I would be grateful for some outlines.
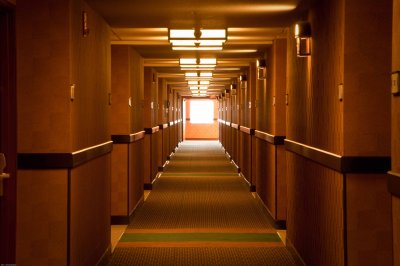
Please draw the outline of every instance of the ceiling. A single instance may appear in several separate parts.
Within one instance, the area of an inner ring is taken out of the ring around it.
[[[217,66],[214,72],[216,79],[212,82],[217,85],[210,88],[210,95],[219,94],[224,88],[223,84],[229,84],[242,73],[246,71],[250,61],[262,57],[267,47],[271,45],[274,39],[285,36],[287,28],[303,17],[312,0],[174,0],[147,0],[143,1],[135,0],[87,0],[90,6],[102,15],[111,27],[113,32],[112,45],[133,45],[145,60],[145,66],[155,67],[160,77],[165,77],[173,89],[181,90],[181,94],[189,96],[190,92],[184,79],[184,74],[179,67],[179,57],[217,57]],[[191,52],[187,51],[173,51],[168,41],[168,28],[190,29],[195,27],[207,29],[226,28],[228,36],[222,51]]]

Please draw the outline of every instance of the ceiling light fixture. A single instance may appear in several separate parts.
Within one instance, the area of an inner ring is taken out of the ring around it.
[[[185,74],[185,78],[188,80],[198,80],[211,79],[213,75],[212,72],[186,72]]]
[[[188,85],[209,85],[210,83],[210,81],[208,80],[190,80],[189,82],[188,80]]]
[[[168,38],[173,50],[222,50],[223,45],[227,39],[227,33],[226,29],[198,29],[169,29],[169,34]]]
[[[216,58],[180,58],[179,61],[179,65],[180,63],[181,70],[214,70],[217,61]]]

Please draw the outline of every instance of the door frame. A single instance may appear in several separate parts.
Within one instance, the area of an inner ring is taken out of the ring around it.
[[[3,195],[0,199],[0,264],[16,264],[16,180],[17,164],[16,125],[17,121],[16,110],[16,39],[15,16],[15,5],[9,1],[0,0],[0,84],[2,88],[0,90],[0,152],[5,154],[7,161],[5,172],[10,173],[10,178],[3,181]]]

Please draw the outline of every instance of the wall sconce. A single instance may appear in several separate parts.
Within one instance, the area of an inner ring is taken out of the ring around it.
[[[241,88],[246,89],[247,89],[247,75],[243,74],[241,74],[239,78],[240,80],[240,82]]]
[[[230,98],[231,92],[231,90],[230,89],[226,89],[225,92],[226,98]]]
[[[310,23],[306,22],[300,22],[295,25],[295,34],[296,42],[297,56],[300,57],[310,56],[311,54],[311,27]]]
[[[236,95],[237,93],[237,84],[232,83],[230,86],[231,94],[232,95]]]
[[[260,80],[265,80],[266,78],[266,60],[264,59],[258,59],[257,62],[257,79]]]
[[[82,33],[83,37],[87,37],[89,33],[88,20],[88,16],[86,11],[82,11]]]

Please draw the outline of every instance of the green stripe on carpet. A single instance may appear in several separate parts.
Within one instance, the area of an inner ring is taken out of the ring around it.
[[[241,242],[279,242],[281,241],[278,235],[274,233],[261,234],[253,233],[191,233],[167,233],[151,234],[145,233],[147,234],[124,234],[120,241],[123,242],[171,242],[204,241],[208,241]]]

